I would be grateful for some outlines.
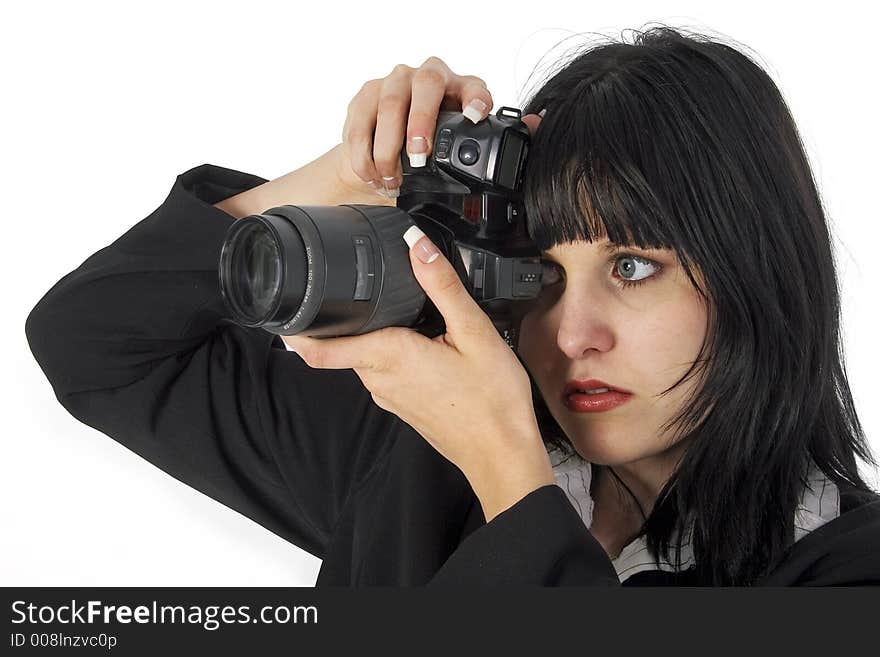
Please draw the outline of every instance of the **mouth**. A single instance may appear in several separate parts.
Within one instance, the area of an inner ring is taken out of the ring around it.
[[[592,379],[587,380],[572,380],[568,382],[564,388],[562,395],[563,399],[572,394],[579,393],[577,394],[596,395],[611,392],[627,394],[632,394],[631,392],[622,388],[612,385],[600,380]]]
[[[631,399],[632,393],[599,380],[591,379],[589,380],[573,380],[568,382],[563,390],[562,403],[571,411],[577,413],[594,413],[608,411],[621,406]]]

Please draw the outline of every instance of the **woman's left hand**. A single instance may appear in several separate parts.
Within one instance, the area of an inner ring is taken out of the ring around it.
[[[409,229],[411,265],[416,279],[445,320],[447,333],[431,339],[405,327],[389,327],[362,335],[323,339],[294,336],[281,337],[312,368],[353,369],[379,407],[400,417],[465,474],[481,503],[487,522],[533,490],[556,481],[538,427],[534,411],[528,374],[488,317],[465,288],[451,264],[418,228]]]

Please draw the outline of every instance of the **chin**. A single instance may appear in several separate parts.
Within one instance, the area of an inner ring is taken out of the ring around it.
[[[620,426],[611,431],[610,427],[579,427],[576,432],[569,432],[567,428],[563,428],[576,450],[585,460],[598,465],[612,466],[635,462],[648,454],[642,445],[633,444],[633,432],[624,430]]]

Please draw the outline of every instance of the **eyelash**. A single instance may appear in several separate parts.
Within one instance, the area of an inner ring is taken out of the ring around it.
[[[614,256],[611,260],[611,267],[612,276],[618,280],[618,285],[624,289],[637,287],[656,277],[663,268],[659,263],[644,257],[629,253],[621,253]],[[629,258],[638,260],[645,263],[648,263],[655,268],[655,272],[649,276],[638,280],[629,280],[613,276],[619,261],[624,258]],[[563,269],[559,264],[552,261],[545,261],[557,270],[562,278]],[[551,286],[558,284],[554,283]]]

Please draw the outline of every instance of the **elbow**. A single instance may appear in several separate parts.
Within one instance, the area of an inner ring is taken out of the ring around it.
[[[64,354],[69,352],[69,345],[63,345],[63,333],[57,328],[63,324],[59,321],[55,306],[47,293],[37,304],[27,316],[25,324],[25,335],[30,349],[35,359],[52,386],[58,399],[62,396],[66,387],[70,385],[72,373],[66,366]]]

